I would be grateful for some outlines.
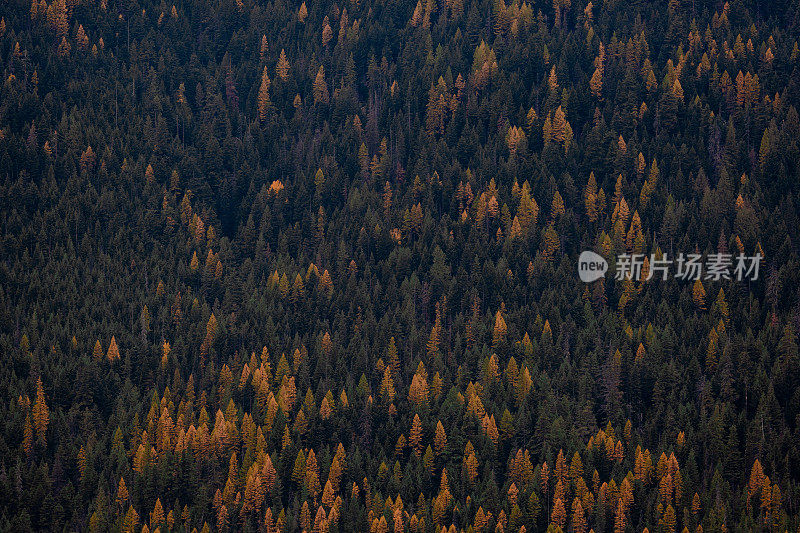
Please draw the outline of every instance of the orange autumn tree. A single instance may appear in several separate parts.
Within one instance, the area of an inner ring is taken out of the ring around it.
[[[290,68],[290,64],[287,57],[284,49],[282,49],[276,67],[276,73],[279,78],[284,81],[288,80]]]
[[[392,377],[391,369],[388,365],[384,370],[383,376],[380,387],[379,394],[381,398],[386,404],[390,404],[394,401],[395,395],[394,381]]]
[[[309,451],[309,452],[306,460],[304,482],[306,489],[310,495],[314,498],[320,493],[321,489],[319,478],[319,468],[317,462],[316,455],[313,449]]]
[[[505,340],[507,332],[507,326],[505,321],[499,309],[495,316],[495,320],[493,332],[493,339],[492,343],[494,347],[498,346],[500,344]]]
[[[324,66],[320,65],[313,84],[313,95],[315,104],[328,104],[329,98],[328,87],[325,78]]]
[[[592,93],[597,99],[601,99],[602,94],[605,59],[605,49],[601,41],[599,45],[598,55],[594,61],[595,70],[590,80],[590,89]]]
[[[444,451],[447,444],[447,439],[444,427],[440,419],[437,423],[435,433],[434,442],[436,454],[439,455]]]
[[[412,423],[409,435],[409,442],[414,450],[417,456],[420,456],[422,451],[422,425],[421,420],[418,414],[415,414]]]
[[[269,91],[271,83],[267,70],[267,67],[265,66],[262,73],[260,87],[258,93],[258,112],[259,120],[263,122],[266,120],[268,110],[271,104]]]
[[[598,203],[598,188],[595,177],[594,172],[590,172],[589,178],[584,190],[584,201],[587,214],[591,222],[597,222],[599,212]]]
[[[95,361],[99,361],[103,356],[103,350],[101,345],[99,339],[95,342],[92,353],[92,356]]]
[[[423,363],[420,361],[409,388],[408,399],[411,404],[418,409],[422,409],[428,405],[428,395],[429,391],[428,382],[428,375]]]
[[[47,405],[42,383],[41,376],[37,380],[37,386],[36,399],[34,404],[32,413],[33,417],[33,421],[37,437],[42,444],[46,444],[46,432],[49,421],[49,409]]]

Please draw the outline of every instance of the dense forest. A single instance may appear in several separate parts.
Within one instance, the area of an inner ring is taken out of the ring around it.
[[[208,531],[426,533],[796,531],[800,528],[800,130],[800,4],[795,0],[406,0],[2,0],[0,8],[0,531]],[[613,276],[620,254],[628,253],[656,259],[682,254],[763,256],[759,277],[686,279]],[[591,249],[611,263],[607,276],[588,284],[578,279],[578,255]]]

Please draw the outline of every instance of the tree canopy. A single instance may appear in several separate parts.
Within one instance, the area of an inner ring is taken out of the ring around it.
[[[492,0],[297,2],[282,0],[8,0],[0,3],[0,464],[0,530],[346,532],[720,531],[795,530],[800,526],[800,224],[794,202],[800,201],[800,7],[789,0],[755,1]],[[763,256],[758,279],[662,279],[657,261],[680,254]],[[593,250],[611,264],[606,277],[585,285],[577,277],[577,259],[582,250]],[[642,279],[613,279],[620,254],[645,254]]]

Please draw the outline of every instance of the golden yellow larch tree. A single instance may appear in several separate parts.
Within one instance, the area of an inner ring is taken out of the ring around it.
[[[396,381],[400,379],[400,364],[398,352],[395,341],[393,335],[390,339],[389,344],[387,348],[387,366],[391,371],[393,379]]]
[[[259,120],[262,122],[266,120],[269,108],[271,104],[269,91],[271,83],[267,70],[267,67],[265,66],[262,73],[260,87],[258,93],[258,112]]]
[[[76,41],[78,49],[84,51],[88,49],[89,39],[81,23],[79,26],[76,35]]]
[[[499,432],[496,423],[494,415],[489,416],[485,415],[482,422],[484,429],[484,431],[487,436],[494,445],[497,446],[499,439]]]
[[[684,99],[684,92],[680,81],[676,78],[671,88],[672,95],[682,103]]]
[[[573,132],[571,126],[567,120],[565,113],[561,106],[559,106],[552,115],[551,130],[550,135],[553,141],[564,147],[565,152],[568,150],[571,144],[573,136]]]
[[[206,329],[206,339],[211,346],[215,341],[218,330],[218,322],[216,318],[214,313],[212,312],[207,322]]]
[[[326,268],[323,272],[318,285],[318,289],[329,299],[332,297],[334,288],[331,277],[329,272]]]
[[[435,450],[437,455],[441,455],[444,451],[447,444],[447,439],[444,427],[440,419],[436,426],[434,441]]]
[[[282,49],[276,67],[276,71],[277,75],[280,79],[284,81],[288,80],[290,68],[290,64],[287,57],[284,49]]]
[[[319,478],[319,468],[317,462],[316,455],[313,449],[309,451],[305,467],[305,486],[309,493],[314,499],[320,493],[321,489]]]
[[[138,514],[131,504],[128,509],[123,519],[123,531],[132,533],[136,530],[139,523],[140,518]]]
[[[563,199],[559,191],[557,189],[553,196],[551,207],[551,219],[555,219],[559,216],[565,214],[565,208]]]
[[[124,508],[125,503],[129,500],[129,493],[125,482],[124,477],[121,477],[118,485],[118,489],[116,494],[115,501],[120,508]]]
[[[385,367],[379,393],[381,400],[390,405],[394,401],[395,395],[394,381],[392,377],[391,370],[389,366]]]
[[[327,83],[325,79],[324,65],[320,65],[313,84],[313,95],[315,104],[321,103],[326,105],[329,101],[329,96]]]
[[[112,336],[109,347],[107,353],[107,358],[111,363],[120,359],[120,355],[115,336]]]
[[[643,184],[640,191],[640,205],[642,209],[647,206],[656,187],[660,173],[657,163],[654,158],[650,173],[647,179]],[[640,152],[640,169],[644,160],[642,155]]]
[[[499,369],[499,365],[497,355],[493,353],[488,359],[485,366],[484,375],[484,382],[487,384],[493,383],[499,380],[500,374]]]
[[[435,463],[434,465],[435,458],[434,453],[430,445],[425,447],[425,451],[422,456],[422,461],[424,469],[432,476],[435,472]]]
[[[495,320],[493,332],[493,347],[496,347],[504,342],[506,338],[507,332],[507,326],[505,321],[499,309],[495,316]]]
[[[320,404],[319,415],[322,420],[329,420],[333,416],[335,405],[335,401],[332,392],[329,390],[323,398]]]
[[[410,19],[409,24],[413,27],[418,27],[422,20],[423,8],[422,1],[418,0],[418,1],[412,14],[412,18]]]
[[[326,15],[324,18],[322,25],[322,43],[324,47],[327,47],[332,38],[332,29],[330,25],[328,16]]]
[[[655,76],[653,69],[650,65],[649,59],[646,59],[645,62],[646,68],[644,68],[645,74],[645,86],[648,92],[653,93],[658,89],[658,83]]]
[[[585,533],[587,525],[585,513],[582,502],[577,496],[573,501],[572,506],[572,530],[576,533]]]
[[[93,349],[92,356],[95,361],[99,361],[103,356],[103,350],[101,345],[99,339],[95,342]]]
[[[542,243],[543,247],[542,252],[545,259],[549,261],[553,260],[560,247],[560,238],[554,227],[553,223],[549,223],[543,231],[543,241]]]
[[[597,206],[598,198],[597,196],[598,192],[598,188],[595,177],[593,172],[591,172],[586,186],[584,189],[584,201],[587,214],[591,222],[596,222],[598,218],[598,204]]]
[[[469,484],[474,484],[477,478],[478,474],[478,470],[479,464],[474,452],[470,452],[464,459],[463,466],[465,479]]]
[[[217,512],[217,530],[222,531],[227,530],[229,522],[229,515],[228,511],[227,506],[223,504],[220,507]]]
[[[259,52],[260,50],[260,57],[262,61],[263,61],[269,49],[269,45],[268,40],[266,34],[263,34],[260,43]]]
[[[150,515],[150,527],[154,530],[164,523],[165,519],[165,516],[162,504],[161,505],[160,499],[157,498],[154,509]]]
[[[25,452],[26,457],[30,457],[32,452],[33,446],[33,426],[32,419],[30,413],[26,414],[23,431],[23,435],[22,448]]]
[[[550,517],[551,523],[562,530],[564,528],[566,521],[566,510],[563,501],[559,498],[555,498],[554,501]]]
[[[590,89],[592,93],[596,98],[600,99],[602,95],[603,80],[605,61],[605,49],[601,41],[599,45],[598,55],[594,61],[595,70],[590,80]]]
[[[331,489],[334,493],[338,492],[341,479],[342,475],[342,469],[340,461],[338,456],[334,456],[329,472],[328,479],[326,485],[330,483]]]
[[[590,89],[593,95],[597,98],[601,98],[603,82],[603,72],[600,68],[596,68],[590,80]]]
[[[666,509],[662,518],[661,523],[663,527],[663,531],[666,533],[674,533],[676,530],[676,515],[675,510],[672,505],[667,505]]]
[[[82,480],[85,475],[87,467],[87,459],[85,446],[81,445],[78,451],[76,459],[77,464],[80,477]],[[147,459],[144,453],[144,448],[141,443],[137,452],[137,457],[134,461],[134,467],[136,467],[136,459],[139,459],[140,464],[141,464],[139,472],[143,466],[142,461]],[[141,458],[139,457],[139,453],[141,453]]]
[[[757,495],[760,495],[762,487],[766,478],[761,464],[758,458],[756,458],[753,464],[748,482],[748,496],[747,501],[749,506],[753,497]]]
[[[304,407],[301,407],[296,416],[294,423],[292,427],[293,431],[301,437],[307,433],[308,429],[308,422],[307,417],[305,414]]]
[[[636,170],[638,178],[642,178],[646,169],[646,162],[643,154],[640,152],[637,157]]]
[[[524,235],[524,236],[528,236],[531,230],[537,221],[539,213],[539,207],[534,198],[531,197],[530,192],[530,186],[527,180],[523,184],[521,190],[520,201],[518,211],[519,222]]]
[[[328,520],[327,515],[323,507],[319,506],[315,515],[313,527],[313,533],[328,533]]]
[[[408,399],[414,407],[420,409],[428,405],[428,390],[427,374],[421,361],[418,366],[417,370],[412,378],[412,382],[409,389]]]
[[[304,482],[306,473],[306,458],[304,453],[302,449],[300,449],[297,454],[291,475],[292,480],[296,483],[300,484]]]
[[[482,507],[479,507],[476,513],[474,518],[473,529],[476,533],[486,533],[486,529],[488,524],[488,519]]]
[[[616,510],[614,520],[614,533],[624,533],[626,529],[626,518],[624,504],[623,500],[618,500],[618,504]]]
[[[420,456],[422,451],[422,425],[421,420],[418,414],[415,414],[412,423],[409,435],[409,442],[417,456]]]
[[[700,279],[697,279],[693,285],[692,293],[694,302],[697,308],[702,311],[705,311],[706,307],[706,292]]]

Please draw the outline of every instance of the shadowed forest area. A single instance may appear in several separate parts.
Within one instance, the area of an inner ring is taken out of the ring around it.
[[[795,0],[403,0],[4,0],[0,7],[0,531],[493,533],[797,531],[800,525],[800,222],[795,204],[800,200],[800,4]],[[681,253],[763,256],[759,279],[614,279],[617,257],[624,253],[673,258]],[[593,249],[612,265],[606,277],[588,284],[577,278],[578,255]]]

